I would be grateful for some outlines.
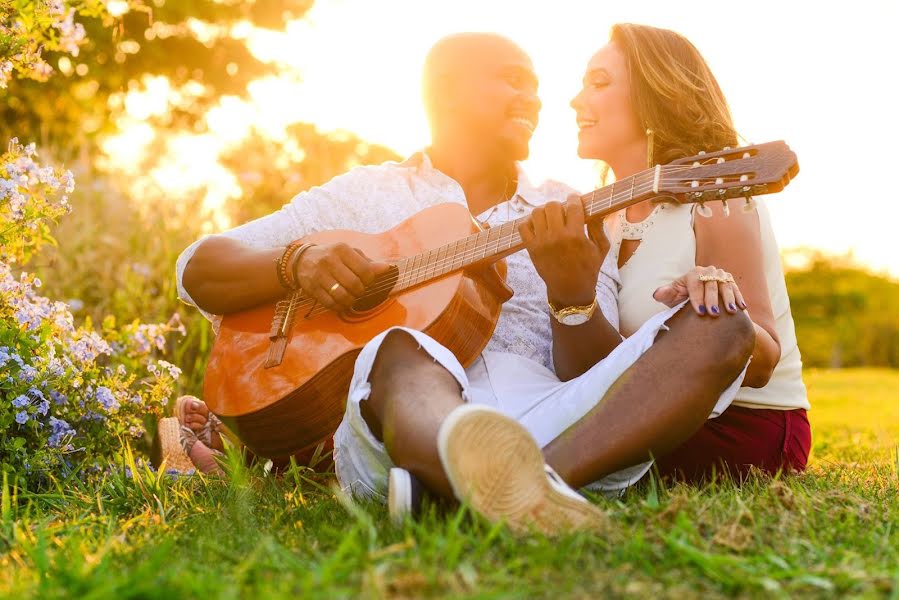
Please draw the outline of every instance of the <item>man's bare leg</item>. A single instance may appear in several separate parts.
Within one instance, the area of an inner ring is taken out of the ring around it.
[[[446,498],[465,497],[476,511],[492,521],[502,520],[515,531],[538,530],[550,535],[564,531],[595,529],[604,522],[604,513],[564,486],[550,483],[544,470],[544,458],[526,429],[514,420],[492,409],[470,405],[468,413],[456,411],[463,403],[458,382],[407,334],[396,332],[387,336],[381,346],[370,377],[372,388],[369,400],[360,403],[360,409],[372,432],[383,441],[394,463],[412,473],[430,490]],[[454,478],[454,485],[449,484],[448,474]],[[451,413],[455,416],[451,423],[448,419]]]
[[[463,403],[460,386],[454,377],[421,348],[413,337],[402,331],[396,331],[387,335],[379,349],[370,377],[372,387],[370,397],[360,404],[361,413],[375,436],[384,443],[389,455],[396,465],[407,470],[420,480],[429,490],[449,499],[455,497],[442,467],[437,448],[438,432],[447,415]]]
[[[648,460],[649,456],[662,456],[686,440],[702,426],[721,395],[743,370],[754,345],[754,327],[745,314],[699,317],[687,306],[668,321],[669,331],[662,331],[652,347],[615,382],[595,408],[543,449],[547,461],[570,486],[581,487],[623,468]]]

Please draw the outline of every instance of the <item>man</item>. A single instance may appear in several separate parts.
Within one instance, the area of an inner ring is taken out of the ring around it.
[[[408,508],[411,484],[418,481],[434,494],[466,501],[486,518],[505,521],[515,529],[536,528],[547,533],[598,526],[601,513],[572,489],[590,484],[601,489],[623,489],[647,473],[649,456],[664,454],[694,433],[705,419],[724,410],[738,387],[753,344],[753,328],[744,314],[700,317],[695,310],[672,308],[623,342],[616,329],[614,264],[607,259],[600,225],[585,234],[583,206],[576,200],[563,204],[551,200],[571,191],[558,184],[531,187],[516,162],[525,159],[540,107],[531,59],[512,42],[493,34],[460,34],[440,40],[429,53],[425,66],[424,97],[432,132],[431,147],[402,163],[358,168],[297,197],[280,211],[226,233],[196,242],[178,260],[180,297],[211,314],[227,314],[282,297],[285,293],[272,266],[287,244],[315,231],[343,228],[380,233],[430,205],[446,202],[465,203],[481,223],[494,225],[531,213],[520,233],[529,251],[508,257],[508,281],[516,295],[505,304],[494,334],[483,355],[465,370],[445,347],[421,332],[393,328],[372,340],[358,356],[343,421],[335,434],[335,466],[340,485],[356,494],[384,499],[390,489],[392,510]],[[338,310],[351,304],[386,266],[342,244],[312,246],[297,260],[299,286],[324,305]],[[695,295],[718,292],[715,281],[704,290],[696,271],[679,281]]]

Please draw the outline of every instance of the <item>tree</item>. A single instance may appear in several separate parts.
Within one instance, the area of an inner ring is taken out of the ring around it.
[[[311,7],[311,0],[117,0],[72,2],[60,0],[0,0],[0,72],[16,69],[26,78],[8,81],[5,89],[0,89],[0,139],[16,135],[61,150],[94,150],[92,144],[98,133],[110,131],[123,108],[118,95],[143,86],[147,76],[165,76],[182,97],[171,112],[159,118],[153,126],[191,129],[222,95],[245,96],[248,82],[276,71],[276,66],[259,61],[247,48],[241,33],[249,27],[276,29],[301,16]],[[26,50],[23,67],[13,66],[12,58]],[[37,64],[36,68],[26,68],[29,62]]]
[[[806,268],[786,272],[786,279],[800,348],[805,366],[826,367],[875,366],[899,367],[899,282],[865,271],[847,260],[813,253]]]

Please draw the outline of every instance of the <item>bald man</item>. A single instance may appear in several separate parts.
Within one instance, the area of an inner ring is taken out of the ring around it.
[[[446,202],[464,204],[481,224],[493,226],[530,214],[521,232],[528,251],[509,256],[507,282],[516,294],[504,305],[491,341],[471,366],[464,368],[448,349],[420,331],[396,328],[383,332],[364,347],[357,360],[343,420],[334,437],[336,475],[342,487],[355,495],[387,500],[393,516],[408,513],[421,486],[431,494],[466,501],[480,514],[520,530],[535,528],[546,533],[598,527],[603,514],[569,486],[619,491],[640,479],[650,469],[651,459],[677,446],[729,403],[740,383],[753,343],[753,327],[744,315],[701,318],[691,311],[673,309],[657,316],[624,342],[617,331],[615,265],[607,257],[601,228],[585,229],[583,206],[576,200],[560,203],[573,190],[553,181],[534,188],[517,163],[525,158],[541,105],[537,95],[537,80],[530,58],[511,41],[493,34],[458,34],[439,41],[425,62],[424,99],[433,138],[429,147],[399,163],[359,167],[297,197],[274,214],[191,245],[178,259],[179,296],[213,318],[284,297],[286,291],[271,265],[290,243],[319,230],[347,229],[375,233],[387,230],[427,207]],[[305,250],[295,266],[299,286],[323,305],[338,311],[350,306],[388,265],[342,244],[320,245]]]

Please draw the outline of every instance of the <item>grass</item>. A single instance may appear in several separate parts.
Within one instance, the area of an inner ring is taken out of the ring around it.
[[[899,597],[899,485],[897,445],[899,438],[899,371],[808,371],[815,439],[811,468],[806,474],[779,480],[759,476],[739,488],[727,482],[703,487],[643,485],[617,500],[595,498],[610,516],[603,535],[574,535],[556,539],[515,537],[460,510],[439,515],[433,506],[421,521],[391,527],[381,506],[357,507],[335,496],[326,482],[296,468],[276,479],[231,457],[228,481],[155,474],[135,466],[127,454],[122,460],[135,474],[113,474],[86,483],[72,478],[41,494],[21,493],[5,482],[0,503],[0,596],[22,598],[153,598],[157,597],[372,598],[468,597],[501,598],[635,596],[688,598],[733,595],[749,597]]]

